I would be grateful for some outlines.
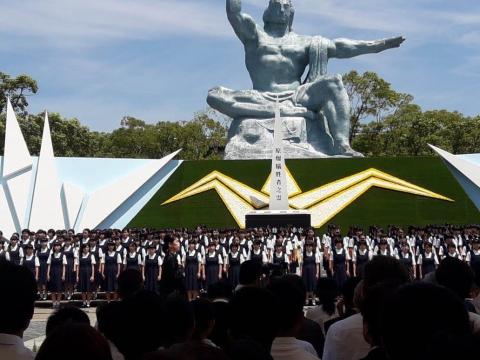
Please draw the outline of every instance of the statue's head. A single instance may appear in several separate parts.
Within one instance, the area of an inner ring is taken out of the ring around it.
[[[289,31],[293,30],[292,29],[294,14],[295,11],[291,0],[270,0],[267,8],[264,13],[263,18],[265,25],[269,24],[284,24],[288,26]]]

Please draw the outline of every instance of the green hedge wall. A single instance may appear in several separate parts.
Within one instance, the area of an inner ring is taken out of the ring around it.
[[[288,160],[287,165],[302,190],[307,191],[325,184],[370,168],[375,168],[407,181],[455,200],[454,203],[377,188],[372,188],[332,219],[329,223],[335,223],[345,228],[351,225],[363,226],[396,224],[401,226],[451,223],[456,224],[479,223],[480,214],[463,190],[440,159],[435,157],[401,157],[397,158],[326,159]],[[268,176],[271,162],[262,160],[249,161],[185,161],[131,222],[128,226],[137,227],[171,228],[184,227],[192,228],[200,224],[211,227],[226,228],[238,227],[236,223],[214,190],[161,206],[163,202],[194,183],[215,169],[260,191]]]

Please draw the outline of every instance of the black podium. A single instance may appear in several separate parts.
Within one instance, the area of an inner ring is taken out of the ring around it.
[[[267,227],[267,226],[276,227],[283,227],[292,226],[296,227],[307,228],[311,226],[311,214],[307,212],[292,210],[278,211],[263,210],[259,211],[256,211],[246,214],[246,228]]]

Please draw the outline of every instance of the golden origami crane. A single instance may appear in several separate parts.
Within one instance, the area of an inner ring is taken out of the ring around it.
[[[307,210],[311,212],[312,226],[319,228],[352,203],[359,197],[373,187],[381,188],[452,202],[453,200],[373,168],[361,172],[335,181],[303,193],[287,167],[287,183],[290,209]],[[213,171],[201,179],[163,203],[164,205],[184,199],[191,196],[211,190],[215,190],[241,229],[245,227],[245,215],[251,211],[267,208],[269,203],[270,175],[260,192],[218,171]]]

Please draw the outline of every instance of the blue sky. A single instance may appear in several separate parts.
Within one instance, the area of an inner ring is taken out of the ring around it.
[[[206,108],[205,98],[209,88],[219,84],[236,89],[250,88],[251,84],[244,66],[243,49],[227,22],[223,0],[32,0],[12,1],[0,0],[0,70],[15,75],[26,72],[39,82],[40,92],[30,99],[30,112],[40,112],[45,108],[68,117],[75,117],[95,130],[110,130],[117,127],[123,115],[130,115],[152,122],[163,120],[190,120],[195,112]],[[329,66],[329,73],[344,73],[354,69],[376,71],[399,91],[411,93],[424,109],[440,109],[457,110],[469,115],[480,114],[480,2],[469,0],[293,0],[296,10],[294,31],[304,34],[317,34],[332,38],[375,39],[403,34],[407,39],[402,48],[375,55],[368,55],[354,59],[332,60]],[[260,22],[262,12],[268,0],[244,0],[244,9]]]

